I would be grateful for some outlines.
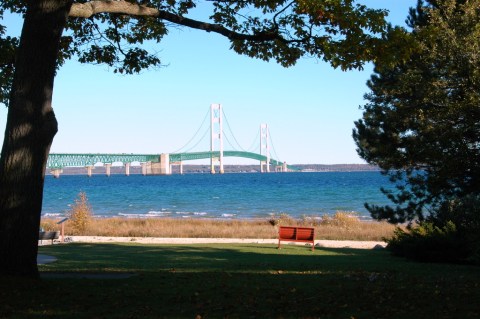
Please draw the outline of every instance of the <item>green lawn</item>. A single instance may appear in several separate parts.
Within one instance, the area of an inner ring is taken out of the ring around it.
[[[305,246],[284,245],[280,251],[273,245],[240,244],[210,245],[69,244],[39,247],[41,253],[56,256],[59,261],[40,267],[41,271],[51,275],[38,282],[4,279],[0,280],[0,318],[194,318],[198,315],[202,318],[468,318],[480,318],[480,268],[471,266],[413,263],[391,256],[387,251],[343,249],[316,249],[313,253]],[[121,279],[108,277],[93,279],[71,278],[51,278],[52,273],[60,272],[89,273],[135,273],[133,277]]]

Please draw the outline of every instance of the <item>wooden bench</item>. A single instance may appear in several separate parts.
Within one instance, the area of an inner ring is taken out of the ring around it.
[[[300,242],[311,243],[312,247],[312,251],[314,251],[315,229],[310,227],[304,227],[284,226],[280,226],[279,229],[278,248],[280,248],[281,241]]]
[[[59,238],[60,231],[40,231],[38,240],[40,240],[42,244],[43,239],[44,240],[51,240],[53,245],[53,242],[54,240]]]

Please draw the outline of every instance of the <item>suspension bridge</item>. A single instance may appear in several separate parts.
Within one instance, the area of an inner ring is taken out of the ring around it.
[[[59,177],[65,167],[85,167],[90,177],[95,166],[101,165],[105,167],[106,175],[110,176],[112,164],[121,163],[125,168],[125,174],[130,176],[130,166],[134,163],[140,163],[143,175],[168,175],[172,173],[172,165],[179,165],[181,175],[183,171],[183,162],[188,161],[206,159],[210,159],[210,170],[212,174],[217,172],[216,166],[220,174],[224,174],[224,157],[231,157],[245,158],[259,161],[260,172],[270,172],[272,167],[275,171],[286,172],[294,168],[272,157],[271,150],[276,155],[267,124],[260,124],[259,135],[254,139],[260,138],[260,144],[259,153],[241,148],[234,135],[223,111],[221,104],[212,104],[209,111],[210,117],[210,126],[193,146],[190,145],[198,136],[208,116],[206,115],[202,124],[191,140],[179,150],[172,153],[152,154],[71,154],[51,153],[48,158],[47,167],[55,177]],[[192,151],[207,135],[210,130],[210,151]],[[235,149],[224,131],[224,120],[237,145],[241,150]],[[224,141],[229,143],[232,150],[224,150]]]

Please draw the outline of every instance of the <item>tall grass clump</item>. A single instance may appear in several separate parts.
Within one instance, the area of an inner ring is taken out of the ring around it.
[[[354,213],[340,212],[336,212],[333,216],[329,215],[324,215],[321,220],[320,225],[329,226],[333,226],[348,229],[353,229],[358,228],[361,226],[361,222],[358,217],[353,214]]]
[[[67,213],[67,215],[69,218],[69,226],[75,234],[82,235],[87,233],[88,226],[92,223],[93,215],[91,207],[89,203],[85,192],[80,192],[77,199],[75,199],[75,203]]]
[[[40,225],[40,229],[43,231],[54,231],[58,230],[58,225],[56,220],[52,219],[42,219]]]
[[[297,224],[297,221],[292,217],[285,213],[281,213],[281,214],[277,216],[274,213],[268,221],[272,226],[283,225],[288,225]]]

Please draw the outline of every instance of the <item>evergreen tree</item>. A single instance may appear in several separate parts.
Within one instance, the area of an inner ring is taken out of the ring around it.
[[[411,221],[436,220],[442,223],[447,223],[445,210],[461,213],[456,209],[446,209],[457,202],[459,207],[466,207],[462,202],[470,202],[475,198],[479,204],[480,176],[480,13],[478,1],[458,0],[431,0],[426,2],[420,1],[415,9],[411,9],[408,22],[415,45],[414,53],[406,61],[391,68],[377,66],[367,85],[371,91],[364,96],[368,102],[363,108],[363,117],[355,123],[353,137],[358,148],[358,154],[369,163],[378,165],[397,187],[382,190],[394,204],[385,206],[366,205],[374,218],[387,220],[393,223]]]

